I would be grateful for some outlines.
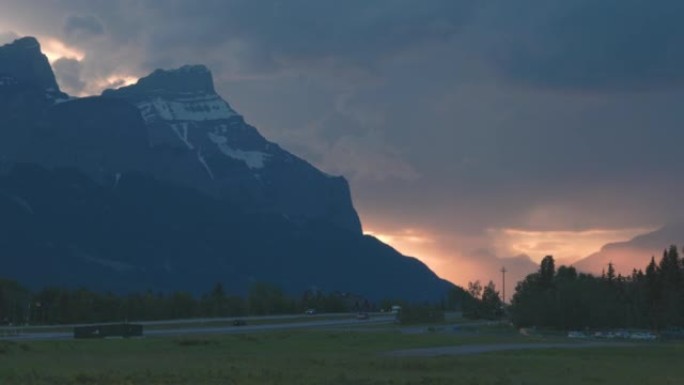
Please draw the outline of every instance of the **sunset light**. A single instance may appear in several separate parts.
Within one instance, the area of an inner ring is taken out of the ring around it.
[[[82,61],[86,56],[84,52],[74,47],[69,46],[60,40],[52,37],[41,37],[40,40],[43,53],[47,56],[50,63],[53,63],[61,58],[74,59],[80,61]]]
[[[417,258],[428,266],[441,276],[452,281],[461,283],[466,282],[473,277],[472,271],[469,267],[467,272],[460,268],[454,268],[454,259],[458,257],[457,250],[445,250],[435,235],[423,230],[412,228],[407,228],[394,231],[388,230],[382,231],[370,230],[366,230],[364,234],[372,236],[391,246],[405,255]]]
[[[538,231],[507,228],[503,229],[489,229],[488,234],[493,238],[498,254],[511,256],[522,254],[526,255],[538,262],[547,254],[569,263],[573,262],[599,250],[605,245],[610,243],[628,240],[637,235],[655,230],[651,228],[611,229],[597,229],[574,231]]]
[[[590,0],[498,1],[452,0],[392,1],[0,0],[0,385],[57,383],[138,384],[524,384],[684,384],[684,372],[678,362],[684,351],[684,108],[684,1],[612,1]]]
[[[111,75],[106,78],[99,80],[95,82],[96,88],[100,88],[102,90],[106,88],[117,88],[130,85],[136,83],[138,80],[138,78],[133,76],[120,74],[114,74],[116,75]]]

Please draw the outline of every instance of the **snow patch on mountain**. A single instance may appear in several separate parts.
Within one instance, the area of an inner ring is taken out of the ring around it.
[[[77,97],[67,96],[65,97],[57,97],[53,99],[53,102],[55,105],[79,99]]]
[[[271,156],[266,153],[258,151],[245,151],[233,148],[229,145],[226,137],[209,131],[208,136],[211,141],[216,144],[221,152],[227,156],[237,160],[243,161],[250,169],[260,169],[264,167],[266,159]]]
[[[142,116],[146,123],[151,123],[158,120],[167,121],[204,121],[228,119],[236,115],[236,112],[230,108],[228,104],[217,95],[201,95],[193,94],[192,96],[176,98],[169,100],[159,97],[150,100],[137,103],[137,106],[140,110]]]
[[[183,143],[185,143],[189,150],[194,150],[194,145],[189,141],[188,136],[188,129],[189,123],[185,122],[181,122],[179,123],[171,123],[170,125],[172,129]]]
[[[207,172],[209,176],[212,180],[215,180],[215,177],[213,172],[207,163],[200,150],[199,152],[198,150],[197,155],[199,161],[203,166]]]

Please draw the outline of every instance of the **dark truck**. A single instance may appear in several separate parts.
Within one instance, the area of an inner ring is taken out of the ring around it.
[[[79,339],[110,338],[118,338],[141,337],[143,334],[143,326],[139,324],[120,323],[116,324],[105,324],[81,326],[74,327],[74,338]]]

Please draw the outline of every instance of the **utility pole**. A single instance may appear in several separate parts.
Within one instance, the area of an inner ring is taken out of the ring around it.
[[[502,301],[505,306],[506,302],[506,292],[505,279],[505,275],[507,271],[505,267],[502,267],[500,271],[501,271],[502,275],[502,289],[503,293],[502,297]]]

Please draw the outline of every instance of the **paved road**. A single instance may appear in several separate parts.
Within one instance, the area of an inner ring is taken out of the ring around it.
[[[633,343],[588,342],[583,342],[579,343],[531,343],[499,344],[470,345],[424,348],[399,350],[387,353],[387,355],[395,357],[428,357],[478,354],[492,352],[519,350],[550,349],[576,349],[606,347],[631,347],[637,345]]]
[[[432,330],[461,333],[464,332],[471,332],[470,328],[475,328],[487,326],[492,326],[506,324],[506,321],[474,321],[476,322],[456,323],[448,325],[426,326],[411,326],[398,328],[400,332],[406,334],[420,334],[428,332]]]
[[[377,317],[366,320],[357,320],[351,317],[347,319],[300,322],[294,322],[278,324],[269,324],[249,326],[249,325],[237,327],[233,326],[213,327],[203,327],[176,329],[163,329],[146,331],[144,335],[151,336],[167,336],[197,334],[238,334],[242,333],[266,331],[303,329],[315,329],[348,326],[361,326],[383,324],[390,324],[394,322],[394,317],[385,317]]]
[[[281,315],[259,316],[208,318],[193,318],[185,319],[165,320],[143,321],[129,320],[127,322],[149,326],[178,325],[185,324],[200,324],[223,323],[229,323],[237,318],[242,319],[248,322],[261,321],[270,321],[289,320],[307,317],[312,319],[321,318],[327,318],[336,317],[345,318],[350,316],[350,313],[320,313],[322,314],[309,315],[297,314]],[[95,324],[93,323],[81,323],[77,324],[55,325],[37,325],[14,327],[4,326],[0,327],[0,336],[5,332],[9,332],[18,329],[26,331],[37,331],[42,330],[71,328],[81,326],[87,326]],[[374,313],[378,315],[384,315],[381,313]]]
[[[304,329],[337,328],[347,326],[359,326],[383,324],[390,324],[394,322],[394,316],[384,316],[376,317],[366,320],[357,320],[350,314],[349,317],[331,320],[315,320],[299,322],[277,323],[258,325],[205,327],[188,327],[170,328],[144,331],[144,336],[178,336],[204,334],[235,334],[270,331]],[[25,333],[17,335],[0,336],[0,340],[26,341],[37,340],[64,340],[73,338],[73,333],[69,332],[47,332],[33,331],[30,333]],[[288,320],[302,316],[298,315],[280,319]],[[235,318],[223,320],[229,321]]]

